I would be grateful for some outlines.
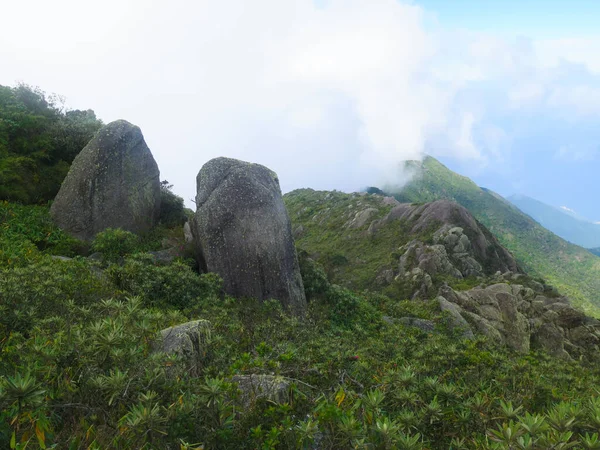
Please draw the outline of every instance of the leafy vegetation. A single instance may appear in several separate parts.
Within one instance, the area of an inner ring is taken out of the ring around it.
[[[300,265],[310,304],[307,317],[289,318],[276,301],[261,303],[222,296],[220,279],[212,274],[198,275],[180,261],[162,265],[146,254],[117,248],[117,259],[102,264],[79,256],[69,261],[51,258],[60,249],[79,248],[51,225],[42,207],[2,203],[2,227],[12,238],[1,243],[2,254],[17,254],[13,260],[1,259],[0,270],[0,447],[18,449],[55,448],[210,449],[365,448],[390,449],[598,448],[600,420],[599,370],[580,363],[552,359],[543,354],[515,355],[482,339],[462,340],[460,332],[445,326],[446,317],[432,303],[403,301],[368,292],[359,293],[330,283],[322,266],[302,253]],[[208,320],[210,330],[198,377],[187,371],[185,358],[157,351],[157,334],[162,329],[196,319]],[[238,389],[234,375],[273,374],[287,381],[281,397],[245,397]],[[426,332],[394,321],[402,317],[417,317],[435,322],[435,332]],[[31,242],[32,254],[21,255],[14,249]]]
[[[101,232],[91,245],[71,238],[52,224],[47,206],[23,205],[51,200],[74,157],[100,125],[91,111],[62,111],[59,101],[27,86],[0,87],[0,199],[0,252],[0,447],[12,449],[292,449],[497,449],[600,448],[599,368],[583,362],[556,360],[538,352],[519,356],[480,338],[465,340],[433,302],[404,300],[402,285],[390,296],[374,292],[382,269],[398,260],[398,247],[415,238],[430,242],[432,229],[411,236],[402,220],[373,234],[355,211],[370,208],[370,221],[384,216],[391,209],[374,196],[297,191],[284,198],[295,224],[294,231],[301,246],[300,265],[309,307],[305,318],[289,317],[277,301],[259,302],[225,296],[218,276],[196,273],[189,259],[160,260],[156,251],[167,246],[184,245],[181,224],[189,215],[167,181],[163,182],[161,224],[143,237],[118,229]],[[203,320],[204,337],[197,367],[191,372],[185,356],[162,352],[160,330],[197,319]],[[277,395],[248,395],[235,378],[249,375],[272,375],[284,382]],[[425,331],[399,319],[418,318],[435,326]],[[470,288],[480,279],[449,280],[455,288]],[[429,191],[416,191],[410,194],[427,200]],[[534,256],[527,263],[544,273]],[[457,194],[466,186],[457,180]]]
[[[7,266],[23,266],[36,261],[43,255],[60,255],[70,257],[84,252],[87,244],[72,238],[54,225],[51,220],[48,207],[39,206],[25,206],[0,200],[0,264]]]
[[[48,95],[39,89],[21,84],[15,87],[0,86],[0,200],[17,201],[28,204],[46,202],[54,198],[74,158],[102,125],[92,110],[65,110],[61,98],[54,95]]]
[[[400,202],[429,202],[443,198],[453,200],[465,207],[496,236],[501,243],[510,250],[530,275],[543,278],[570,297],[574,305],[589,314],[600,317],[600,260],[588,251],[565,241],[544,228],[510,203],[491,191],[478,187],[469,179],[452,172],[432,157],[427,157],[422,164],[415,162],[411,163],[416,174],[414,179],[401,192],[393,194]]]
[[[387,267],[391,261],[391,255],[402,245],[414,238],[407,233],[406,224],[401,221],[395,221],[374,235],[366,233],[367,224],[357,228],[349,226],[358,211],[370,208],[375,210],[370,220],[384,217],[392,207],[383,205],[378,197],[370,195],[347,194],[340,192],[320,192],[309,189],[300,189],[284,195],[284,200],[295,228],[295,239],[298,246],[316,259],[324,268],[328,276],[334,283],[341,284],[353,290],[361,290],[373,287],[379,271],[383,267]]]
[[[120,259],[133,253],[139,248],[140,239],[136,234],[120,229],[113,229],[109,228],[97,234],[92,245],[92,251],[102,253],[103,258],[107,261],[116,262]]]
[[[164,179],[161,183],[161,203],[160,216],[159,220],[161,224],[167,227],[183,226],[184,223],[193,215],[193,211],[185,208],[183,199],[172,192],[173,185]]]

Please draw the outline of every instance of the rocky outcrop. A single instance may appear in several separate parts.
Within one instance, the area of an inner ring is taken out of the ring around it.
[[[199,265],[204,270],[217,273],[224,279],[224,291],[235,297],[249,297],[261,300],[277,299],[294,314],[302,314],[306,308],[306,300],[288,215],[282,198],[277,175],[266,167],[227,158],[216,158],[204,164],[197,177],[196,212],[192,229],[198,254]]]
[[[273,402],[283,403],[289,400],[289,389],[291,381],[285,377],[269,375],[236,375],[231,379],[239,388],[241,395],[241,403],[246,407],[250,406],[259,399],[266,399]]]
[[[573,308],[566,297],[550,297],[539,291],[517,284],[498,283],[485,287],[479,287],[466,291],[458,292],[446,286],[441,289],[438,300],[442,309],[447,309],[452,304],[452,315],[456,320],[458,313],[473,331],[483,334],[498,344],[505,345],[514,350],[525,353],[532,349],[541,349],[554,356],[569,359],[595,359],[599,357],[600,343],[600,321],[586,316],[581,312]]]
[[[373,221],[369,227],[369,233],[374,235],[394,221],[401,221],[408,234],[416,237],[398,249],[398,262],[396,268],[381,270],[376,280],[378,284],[388,284],[395,280],[409,286],[412,298],[432,298],[436,296],[440,280],[448,279],[479,278],[489,277],[496,273],[519,273],[520,269],[512,255],[501,246],[488,230],[476,221],[466,209],[455,203],[443,200],[424,205],[400,204],[394,207],[383,219]]]
[[[75,237],[84,240],[91,240],[99,232],[107,228],[119,228],[136,233],[141,233],[149,230],[157,223],[160,206],[160,183],[158,166],[146,144],[139,128],[123,120],[118,120],[103,127],[76,157],[51,207],[51,214],[54,221],[58,226]]]
[[[186,221],[183,227],[183,229],[184,239],[185,243],[192,243],[193,241],[193,236],[191,228],[189,221]]]
[[[468,323],[465,319],[461,314],[460,308],[455,304],[448,301],[442,297],[438,297],[437,301],[438,301],[441,311],[448,314],[450,328],[454,329],[458,329],[462,334],[463,338],[472,339],[474,335]]]
[[[196,320],[165,329],[160,332],[160,337],[159,344],[157,349],[168,354],[174,354],[179,355],[187,368],[192,374],[196,374],[200,372],[201,366],[211,340],[211,325],[209,321],[205,320]]]
[[[362,227],[367,224],[367,222],[373,218],[374,216],[378,214],[378,210],[375,208],[366,208],[356,213],[352,220],[346,224],[346,228],[353,229],[357,229]]]
[[[459,278],[471,276],[491,275],[498,271],[503,273],[509,271],[517,273],[521,271],[514,257],[498,243],[494,236],[463,207],[451,201],[441,200],[421,205],[403,203],[396,206],[382,219],[373,221],[369,227],[370,233],[375,234],[381,228],[394,221],[403,221],[406,225],[408,234],[420,237],[400,249],[407,253],[399,268],[401,274],[415,267],[426,266],[420,268],[433,275],[429,270]],[[410,265],[406,264],[406,259],[410,260]]]

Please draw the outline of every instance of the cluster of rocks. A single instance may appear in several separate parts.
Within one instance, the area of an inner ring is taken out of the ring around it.
[[[224,290],[232,296],[256,298],[260,300],[277,299],[293,314],[303,314],[307,306],[289,219],[282,197],[276,174],[263,166],[226,158],[218,158],[210,161],[202,167],[197,178],[197,211],[193,221],[184,226],[185,241],[195,245],[199,265],[203,270],[217,273],[224,279]],[[77,156],[51,207],[51,214],[56,224],[76,238],[89,241],[106,228],[119,228],[138,234],[145,233],[157,224],[160,211],[160,180],[158,167],[138,127],[119,119],[103,127]],[[176,246],[167,246],[162,250],[151,253],[157,262],[168,262],[181,255]]]
[[[549,296],[543,292],[518,284],[499,283],[484,287],[479,287],[466,291],[456,291],[447,286],[441,288],[437,300],[443,310],[447,311],[454,321],[468,332],[479,332],[495,342],[525,354],[532,349],[542,349],[553,356],[566,359],[597,358],[600,350],[600,321],[586,315],[572,307],[566,297],[556,296]]]
[[[423,205],[397,204],[383,219],[372,221],[368,228],[368,233],[375,234],[383,227],[396,220],[402,220],[407,226],[410,235],[420,236],[397,249],[399,256],[395,267],[383,269],[378,277],[379,284],[387,284],[397,281],[407,283],[412,286],[413,298],[428,298],[436,294],[437,289],[433,280],[441,278],[451,278],[456,279],[489,277],[496,273],[521,273],[519,266],[512,255],[500,245],[493,235],[473,218],[465,208],[453,202],[442,200]]]
[[[598,353],[600,342],[600,322],[572,308],[566,298],[551,294],[539,283],[515,284],[522,272],[511,254],[461,205],[443,200],[421,205],[399,203],[391,197],[381,197],[381,205],[392,209],[383,217],[373,205],[349,213],[345,227],[373,235],[393,221],[402,221],[409,235],[418,237],[399,248],[396,266],[382,271],[378,278],[381,283],[406,282],[414,286],[414,297],[435,298],[453,326],[460,328],[467,339],[480,333],[519,352],[540,348],[560,358],[588,358]],[[266,167],[227,158],[216,158],[205,164],[197,175],[196,214],[184,227],[185,242],[194,246],[200,269],[220,274],[224,281],[224,290],[232,296],[255,298],[259,300],[277,299],[293,314],[302,315],[306,309],[306,300],[289,218],[282,198],[277,175]],[[51,208],[52,217],[59,226],[77,238],[90,241],[99,232],[107,228],[121,228],[138,234],[149,231],[157,222],[160,210],[160,183],[158,167],[138,127],[120,119],[103,127],[76,158]],[[210,340],[210,323],[199,320],[162,330],[159,350],[178,355],[189,364],[188,370],[199,372]],[[252,397],[283,395],[289,383],[283,379],[267,376],[239,377],[233,380]],[[433,282],[445,277],[454,279],[475,278],[495,281],[491,285],[460,292]],[[414,318],[386,319],[433,332],[434,322]],[[153,254],[157,261],[170,261],[178,253],[168,246]],[[300,236],[303,232],[300,226],[293,233]]]
[[[182,371],[195,376],[200,375],[205,361],[211,350],[212,338],[212,324],[206,320],[195,320],[165,329],[160,332],[154,346],[154,353],[163,353],[170,356],[176,356],[179,364],[168,366],[167,374],[175,379]],[[286,377],[266,374],[250,374],[246,375],[235,375],[229,380],[237,386],[241,396],[241,404],[250,408],[257,400],[264,399],[274,402],[283,403],[289,400],[289,389],[292,381]]]

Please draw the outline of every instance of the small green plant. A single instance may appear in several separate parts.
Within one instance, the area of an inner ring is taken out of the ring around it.
[[[161,181],[161,188],[160,193],[161,200],[160,215],[159,220],[160,224],[169,228],[180,227],[185,223],[188,218],[186,213],[183,199],[172,192],[173,185],[172,185],[166,180]]]
[[[120,229],[115,229],[109,228],[97,234],[92,244],[92,251],[102,253],[104,260],[112,262],[118,261],[122,258],[135,252],[138,248],[141,239],[136,235],[130,232]]]

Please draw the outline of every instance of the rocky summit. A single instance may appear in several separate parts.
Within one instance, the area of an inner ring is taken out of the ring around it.
[[[160,188],[159,169],[144,139],[140,128],[124,120],[119,120],[102,127],[75,159],[51,207],[51,214],[54,221],[58,226],[75,237],[84,240],[91,240],[99,232],[108,228],[119,228],[136,233],[141,233],[149,230],[157,223],[160,206]]]
[[[397,204],[383,219],[370,223],[369,232],[373,233],[393,221],[404,221],[407,225],[409,235],[416,238],[399,247],[398,265],[382,273],[389,280],[393,275],[396,279],[420,282],[419,289],[414,291],[413,297],[426,297],[431,293],[432,279],[438,276],[460,279],[471,277],[482,277],[499,272],[520,272],[520,268],[511,254],[497,242],[494,236],[463,207],[451,201],[442,200],[421,205],[409,204]],[[424,232],[428,237],[424,238]]]
[[[277,175],[266,167],[228,158],[217,158],[205,163],[197,177],[196,212],[192,228],[197,249],[199,264],[203,270],[217,273],[223,278],[225,292],[236,297],[250,297],[260,300],[277,299],[294,314],[302,314],[307,306],[288,214],[283,202]]]

